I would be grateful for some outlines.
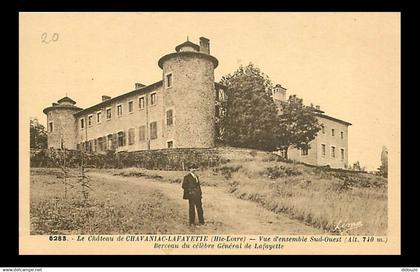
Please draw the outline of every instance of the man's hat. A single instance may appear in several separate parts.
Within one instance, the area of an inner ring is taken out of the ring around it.
[[[190,165],[189,169],[192,170],[197,170],[198,168],[199,167],[195,164],[191,164],[193,165]]]

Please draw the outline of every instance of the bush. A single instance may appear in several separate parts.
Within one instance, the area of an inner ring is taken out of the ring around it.
[[[279,166],[275,166],[273,167],[267,167],[264,173],[262,174],[272,179],[276,179],[281,177],[285,177],[301,175],[303,173],[297,169],[292,167]]]
[[[230,179],[232,177],[232,173],[238,172],[242,167],[242,165],[228,164],[229,165],[224,165],[220,167],[214,169],[215,172],[218,173],[220,172],[226,179]]]

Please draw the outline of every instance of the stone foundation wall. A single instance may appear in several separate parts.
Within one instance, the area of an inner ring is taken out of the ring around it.
[[[84,166],[98,168],[119,168],[134,167],[150,169],[171,170],[186,170],[191,164],[195,164],[201,168],[205,168],[217,166],[228,161],[221,156],[224,151],[217,149],[181,148],[179,149],[171,149],[149,150],[129,152],[125,152],[102,154],[95,154],[83,153]],[[65,166],[74,168],[80,166],[82,159],[82,152],[75,150],[68,150],[64,151],[59,149],[43,149],[39,150],[31,150],[30,162],[32,167],[56,167]]]

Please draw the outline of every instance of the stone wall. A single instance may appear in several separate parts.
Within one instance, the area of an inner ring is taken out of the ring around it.
[[[174,147],[179,148],[210,148],[215,146],[214,142],[215,124],[215,110],[216,96],[214,82],[214,65],[212,61],[197,54],[186,55],[184,54],[178,54],[170,58],[163,63],[163,75],[172,74],[172,86],[164,89],[163,94],[165,109],[174,109],[174,123],[172,127],[166,127],[166,136],[168,140],[173,140]]]
[[[217,166],[228,161],[222,157],[223,151],[218,149],[180,148],[182,149],[170,149],[148,150],[129,152],[123,152],[103,154],[83,153],[83,158],[85,167],[103,168],[117,168],[134,167],[150,169],[173,170],[186,170],[191,164],[195,164],[201,168],[205,168]],[[75,150],[45,149],[36,150],[32,149],[30,159],[31,167],[56,167],[65,166],[74,168],[80,166],[82,159],[82,152]]]
[[[76,149],[76,141],[75,122],[74,113],[78,110],[73,108],[58,108],[50,111],[47,115],[47,127],[48,143],[48,147],[57,148],[61,148],[61,141],[63,141],[64,147],[72,149]],[[52,121],[53,131],[50,131],[50,123]]]

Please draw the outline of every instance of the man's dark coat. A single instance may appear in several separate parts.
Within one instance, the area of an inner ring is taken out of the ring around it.
[[[184,189],[183,199],[189,199],[193,198],[198,199],[196,198],[201,199],[202,195],[202,193],[198,176],[197,177],[197,181],[190,172],[184,177],[184,179],[182,184],[182,188]]]

